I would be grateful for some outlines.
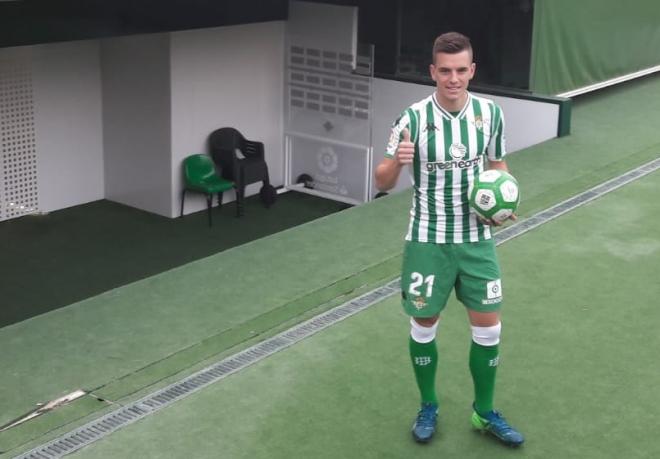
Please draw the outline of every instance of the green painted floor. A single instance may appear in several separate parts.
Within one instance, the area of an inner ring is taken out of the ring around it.
[[[410,199],[407,191],[338,213],[135,282],[57,310],[0,329],[0,349],[11,351],[0,353],[0,425],[35,408],[37,403],[50,400],[80,388],[91,390],[112,401],[124,400],[176,374],[190,372],[201,362],[242,347],[304,317],[379,282],[396,277]],[[521,184],[523,200],[522,218],[660,155],[660,132],[649,125],[649,114],[639,107],[660,105],[660,77],[627,84],[576,103],[571,137],[557,139],[512,155],[508,163]],[[18,451],[31,442],[44,441],[61,429],[65,431],[107,405],[89,396],[82,400],[21,427],[0,433],[0,451]],[[592,239],[591,227],[584,226],[575,230],[582,235],[578,245]],[[614,128],[626,125],[625,137]],[[535,295],[549,294],[531,286]],[[649,218],[657,222],[657,213]]]
[[[180,218],[171,219],[110,201],[103,200],[56,211],[46,215],[31,215],[16,219],[0,222],[0,250],[3,262],[0,266],[0,276],[2,280],[3,306],[0,310],[0,328],[79,301],[193,261],[339,211],[343,204],[301,193],[285,193],[278,196],[275,206],[266,209],[256,195],[246,199],[244,216],[236,219],[234,202],[213,209],[214,227],[208,228],[206,211],[197,212]],[[189,195],[189,204],[205,198],[200,195]]]
[[[660,401],[656,385],[660,372],[655,362],[660,336],[648,328],[660,318],[656,302],[660,292],[656,274],[660,271],[660,234],[656,230],[659,219],[655,196],[660,188],[660,173],[655,173],[500,246],[505,296],[503,349],[498,384],[498,406],[528,436],[526,445],[514,452],[470,430],[471,383],[466,363],[470,338],[463,308],[453,300],[439,328],[441,420],[439,437],[427,447],[414,444],[408,431],[418,403],[407,352],[408,323],[396,296],[215,384],[82,450],[73,457],[88,458],[130,457],[153,458],[384,458],[435,457],[470,458],[488,457],[645,458],[660,456],[660,440],[655,434],[656,414],[654,408]]]

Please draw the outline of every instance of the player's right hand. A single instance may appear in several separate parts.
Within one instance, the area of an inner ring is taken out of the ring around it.
[[[402,132],[403,138],[400,142],[397,148],[396,153],[396,158],[399,164],[405,165],[413,162],[414,152],[414,142],[412,144],[409,130],[406,127]]]

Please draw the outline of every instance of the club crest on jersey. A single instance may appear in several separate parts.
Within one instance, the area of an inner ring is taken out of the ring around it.
[[[449,152],[452,158],[455,159],[463,159],[467,151],[467,147],[464,145],[460,143],[452,143],[449,149]]]
[[[489,124],[490,123],[488,119],[483,119],[482,115],[478,115],[474,117],[473,125],[479,130],[483,131]]]
[[[419,310],[423,309],[427,305],[426,301],[423,297],[419,296],[412,301],[412,302],[416,309]]]

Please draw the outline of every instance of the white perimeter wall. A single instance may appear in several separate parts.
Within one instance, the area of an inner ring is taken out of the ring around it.
[[[182,180],[181,161],[188,155],[196,153],[208,153],[207,137],[212,131],[221,127],[235,127],[247,138],[264,142],[271,182],[274,186],[283,185],[283,104],[285,23],[281,21],[271,22],[178,32],[171,33],[172,151],[172,178],[173,188],[171,216],[178,215]],[[189,193],[186,199],[186,214],[206,207],[204,196]],[[247,188],[247,195],[258,192],[260,184],[254,184]],[[225,198],[225,202],[235,199],[231,191]]]
[[[168,217],[172,216],[171,196],[172,192],[171,178],[170,77],[169,34],[151,34],[108,39],[101,42],[101,56],[103,107],[103,137],[105,164],[105,198]]]
[[[501,106],[504,112],[506,141],[508,154],[556,137],[558,125],[559,106],[555,104],[474,93],[478,95],[491,99]],[[401,82],[376,78],[373,82],[373,131],[374,167],[380,162],[383,157],[390,132],[391,125],[401,112],[413,103],[429,96],[435,90],[434,86]],[[393,191],[404,189],[412,185],[409,174],[402,174],[397,185]],[[374,186],[373,193],[377,192]]]
[[[104,195],[102,129],[102,107],[99,56],[99,45],[97,41],[78,41],[34,46],[16,49],[31,56],[37,160],[37,167],[40,211],[47,212],[101,199]]]

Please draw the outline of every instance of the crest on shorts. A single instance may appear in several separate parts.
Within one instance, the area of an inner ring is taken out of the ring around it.
[[[427,304],[425,298],[419,296],[415,298],[414,298],[412,302],[416,309],[419,310],[423,309]]]

